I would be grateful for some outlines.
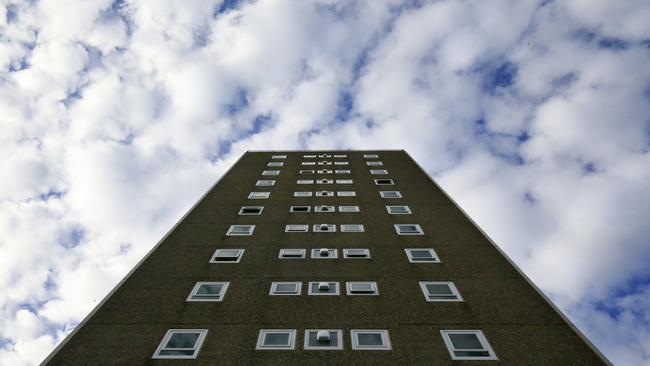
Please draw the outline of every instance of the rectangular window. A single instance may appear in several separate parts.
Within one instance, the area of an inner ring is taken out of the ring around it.
[[[312,192],[310,191],[296,191],[298,192],[294,192],[293,196],[296,197],[310,197],[312,196]]]
[[[317,173],[320,174],[332,174],[333,172],[332,170],[324,169],[320,169],[322,170],[317,170]]]
[[[419,284],[425,298],[427,302],[450,302],[463,301],[463,300],[456,287],[452,282],[442,282],[420,281]]]
[[[414,263],[439,263],[440,261],[437,255],[434,250],[435,249],[429,248],[406,248],[405,251],[408,258],[409,262]]]
[[[332,197],[334,196],[334,192],[330,191],[317,191],[316,193],[315,191],[315,196],[320,197]]]
[[[308,295],[313,295],[336,296],[340,295],[339,286],[339,282],[309,282],[309,286]]]
[[[319,161],[317,164],[317,165],[322,166],[328,166],[332,165],[332,162],[330,161]]]
[[[301,180],[297,180],[297,182],[296,183],[300,185],[309,184],[313,184],[314,182],[314,180],[310,180],[302,179]]]
[[[261,175],[264,176],[278,176],[280,173],[280,171],[278,170],[264,170]]]
[[[373,175],[385,175],[389,174],[387,170],[370,170],[370,174]]]
[[[306,212],[310,212],[311,210],[311,206],[291,206],[290,208],[290,212],[293,213]]]
[[[314,154],[312,155],[303,155],[303,158],[315,158],[318,156]]]
[[[301,162],[301,165],[304,166],[315,166],[316,164],[316,162],[310,161],[305,161]]]
[[[394,226],[396,231],[398,235],[424,235],[424,233],[421,228],[420,225],[416,224],[395,224]]]
[[[395,184],[393,179],[387,178],[383,178],[385,179],[375,179],[374,181],[376,185],[393,185]]]
[[[257,343],[256,350],[291,350],[295,349],[296,329],[262,329],[259,334]]]
[[[283,259],[304,259],[305,257],[305,249],[281,249],[278,258]]]
[[[334,182],[336,182],[336,184],[353,184],[353,180],[351,179],[338,179]]]
[[[336,225],[332,224],[314,224],[313,227],[313,232],[336,232]]]
[[[328,206],[324,205],[322,206],[314,206],[314,211],[317,212],[335,212],[335,206]]]
[[[364,226],[361,224],[340,224],[341,232],[364,232]]]
[[[331,155],[329,154],[322,154],[318,155],[318,158],[331,158]]]
[[[282,167],[284,164],[284,162],[268,162],[267,165],[269,167]]]
[[[368,161],[367,164],[367,166],[383,166],[383,162],[379,161]]]
[[[338,258],[338,250],[336,249],[320,248],[316,249],[312,249],[311,252],[311,258],[314,259],[334,259]]]
[[[338,191],[337,194],[337,196],[342,197],[354,197],[356,196],[356,192],[354,191]]]
[[[244,206],[240,208],[239,215],[261,215],[262,212],[264,207],[262,206]]]
[[[169,329],[154,353],[152,357],[154,359],[195,359],[199,352],[203,342],[208,332],[208,329]]]
[[[229,285],[229,282],[197,282],[191,292],[186,301],[195,302],[205,302],[209,301],[214,302],[218,302],[222,301],[225,296],[227,289]]]
[[[453,360],[496,360],[498,359],[481,330],[440,330],[445,344]]]
[[[239,263],[243,256],[245,249],[217,249],[211,259],[209,263]]]
[[[350,174],[351,172],[351,170],[350,170],[344,169],[346,170],[335,170],[334,173],[337,174]]]
[[[383,198],[402,198],[401,192],[397,191],[380,191],[380,196]]]
[[[365,154],[363,155],[364,159],[376,159],[380,157],[376,154]]]
[[[257,186],[274,186],[276,181],[274,180],[257,180],[256,185]]]
[[[306,329],[305,331],[304,342],[304,350],[343,350],[342,334],[342,330],[326,329],[328,330]]]
[[[363,296],[375,296],[379,295],[377,283],[375,282],[346,282],[347,295],[352,296],[358,295]]]
[[[333,184],[334,181],[330,179],[318,179],[317,181],[316,179],[316,184]]]
[[[335,160],[334,165],[341,166],[345,166],[349,165],[349,162],[345,161],[336,161]]]
[[[250,192],[248,198],[249,199],[268,199],[270,196],[270,192]]]
[[[370,254],[369,249],[363,248],[350,248],[348,249],[343,249],[343,257],[347,259],[369,259],[371,258]]]
[[[272,282],[269,294],[270,295],[298,296],[301,294],[302,282]]]
[[[287,155],[274,155],[273,154],[272,159],[286,159]]]
[[[401,205],[397,206],[386,206],[387,212],[392,215],[399,214],[410,214],[412,213],[409,207],[409,206],[404,205]]]
[[[338,206],[339,208],[339,212],[360,212],[360,210],[359,206]]]
[[[351,330],[352,348],[354,350],[391,350],[391,346],[388,331],[386,330]]]
[[[315,170],[299,170],[299,174],[315,174]]]
[[[333,158],[347,158],[347,155],[335,155],[337,154],[333,155]]]
[[[285,232],[308,232],[309,226],[310,225],[294,224],[290,224],[285,226]]]
[[[252,235],[255,227],[255,225],[231,225],[226,234],[228,236],[248,236]]]

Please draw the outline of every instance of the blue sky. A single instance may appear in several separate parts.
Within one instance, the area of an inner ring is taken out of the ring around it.
[[[246,149],[406,149],[611,360],[620,365],[650,365],[650,226],[650,62],[650,5],[645,1],[566,0],[562,1],[269,1],[74,0],[2,1],[0,10],[0,233],[0,364],[28,365],[40,362]]]

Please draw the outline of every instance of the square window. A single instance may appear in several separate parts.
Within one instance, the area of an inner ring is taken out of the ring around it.
[[[316,184],[332,184],[334,181],[330,179],[318,179],[317,181],[316,179]]]
[[[360,210],[359,206],[339,206],[339,212],[360,212]]]
[[[379,161],[368,161],[367,164],[367,166],[383,166],[383,162]]]
[[[301,162],[301,165],[304,166],[312,166],[316,165],[316,162],[311,161],[307,162],[308,161],[305,161]]]
[[[335,155],[337,154],[333,155],[334,158],[347,158],[347,155]]]
[[[387,211],[388,213],[393,215],[398,214],[410,214],[412,213],[409,207],[410,206],[403,205],[399,205],[401,206],[386,206]]]
[[[259,350],[293,350],[295,347],[296,329],[262,329],[259,334],[256,349]]]
[[[361,296],[375,296],[379,295],[377,283],[375,282],[346,282],[347,295],[352,296],[358,295]]]
[[[283,259],[301,259],[305,258],[305,249],[281,249],[278,258]]]
[[[274,155],[273,154],[272,159],[286,159],[287,155]]]
[[[284,164],[284,162],[268,162],[267,165],[269,167],[282,167]]]
[[[256,185],[257,186],[274,186],[276,181],[274,180],[257,180]]]
[[[365,154],[363,155],[364,159],[376,159],[380,157],[376,154]]]
[[[227,289],[229,285],[229,282],[197,282],[191,292],[186,301],[195,302],[208,302],[206,301],[218,302],[222,301],[226,293]]]
[[[332,165],[332,162],[330,161],[319,161],[317,164],[317,165],[322,166],[328,166]]]
[[[318,197],[332,197],[334,196],[334,192],[330,191],[318,191],[314,194]]]
[[[303,155],[303,158],[315,158],[318,156],[314,154],[312,155]]]
[[[272,282],[269,294],[270,295],[298,296],[301,294],[302,282]]]
[[[397,191],[380,191],[380,196],[383,198],[402,198],[401,192]]]
[[[340,295],[339,288],[339,282],[309,282],[309,286],[308,295],[312,295],[319,296],[317,295],[330,296],[336,296]]]
[[[231,225],[226,234],[228,236],[248,236],[252,235],[255,227],[255,225]]]
[[[393,179],[387,178],[383,179],[375,179],[374,181],[376,185],[393,185],[395,184]]]
[[[266,176],[277,176],[281,173],[280,172],[279,170],[264,170],[261,175]]]
[[[391,350],[391,346],[389,336],[387,330],[351,330],[352,348],[354,350]]]
[[[250,192],[248,198],[249,199],[268,199],[270,196],[270,192]]]
[[[396,231],[398,235],[424,235],[424,233],[419,225],[415,224],[395,224],[394,226]]]
[[[455,286],[452,282],[440,282],[423,281],[419,282],[420,286],[425,298],[429,302],[448,302],[463,301],[462,297]]]
[[[262,212],[264,207],[262,206],[242,206],[238,214],[241,215],[261,215]]]
[[[320,169],[322,170],[317,170],[317,173],[320,174],[332,174],[333,172],[332,170],[324,169]]]
[[[343,166],[349,165],[349,162],[345,161],[336,161],[335,160],[334,165]]]
[[[315,170],[299,170],[299,174],[314,174],[315,172]]]
[[[435,252],[432,248],[406,248],[405,251],[410,263],[439,263],[440,261]]]
[[[313,231],[316,232],[336,232],[336,225],[332,224],[316,224],[314,225],[313,226]]]
[[[342,331],[330,329],[324,330],[310,329],[306,329],[304,339],[304,350],[343,350]]]
[[[385,175],[389,174],[387,170],[370,170],[370,174],[373,175]]]
[[[322,206],[314,206],[314,211],[317,212],[335,212],[335,206],[328,206],[324,205]]]
[[[290,208],[290,212],[293,213],[306,212],[310,212],[311,210],[311,206],[291,206]]]
[[[314,259],[334,259],[338,258],[338,250],[336,249],[320,248],[316,249],[312,249],[311,252],[311,258]]]
[[[290,224],[285,226],[285,232],[308,232],[309,226],[310,225],[296,224]]]
[[[239,263],[243,256],[245,249],[217,249],[211,259],[209,263]]]
[[[207,329],[169,329],[154,353],[152,357],[154,359],[195,359],[197,356],[208,331]]]
[[[343,257],[347,259],[370,259],[370,254],[369,249],[361,248],[351,248],[347,249],[343,249]]]
[[[356,192],[354,191],[338,191],[337,194],[337,196],[342,197],[354,197],[356,196]]]
[[[353,180],[351,179],[338,179],[334,182],[336,182],[336,184],[353,184]]]
[[[364,226],[361,224],[340,224],[341,232],[364,232]]]
[[[302,179],[301,180],[297,180],[297,184],[301,185],[308,184],[313,184],[314,182],[314,180],[310,180]]]
[[[335,170],[334,173],[337,174],[350,174],[351,172],[351,170],[350,170],[344,169],[346,170]]]
[[[496,360],[498,359],[481,330],[441,330],[441,334],[453,360]]]
[[[294,192],[293,196],[296,197],[310,197],[312,196],[312,192],[310,191],[296,191],[298,192]]]

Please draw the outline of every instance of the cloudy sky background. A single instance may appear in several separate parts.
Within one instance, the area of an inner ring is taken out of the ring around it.
[[[650,365],[650,22],[650,3],[644,0],[480,1],[299,1],[45,0],[20,2],[1,0],[0,15],[0,365],[37,364],[59,343],[244,151],[251,149],[406,149],[611,360],[620,365]]]

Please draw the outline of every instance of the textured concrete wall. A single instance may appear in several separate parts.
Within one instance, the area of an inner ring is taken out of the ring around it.
[[[332,166],[327,169],[352,169],[352,175],[298,175],[298,169],[318,169],[323,167],[300,167],[303,153],[289,153],[283,168],[266,168],[273,152],[248,152],[189,214],[132,275],[88,320],[50,360],[49,365],[155,364],[282,365],[394,365],[405,364],[422,365],[473,364],[477,361],[452,361],[440,335],[440,329],[481,329],[500,360],[487,362],[514,365],[596,365],[604,363],[525,280],[403,151],[378,152],[385,166],[371,169],[387,169],[396,186],[377,187],[372,180],[383,176],[371,176],[362,152],[346,152],[351,166]],[[197,360],[151,360],[152,354],[169,328],[205,328],[209,331]],[[372,260],[345,260],[340,252],[337,260],[279,260],[279,248],[320,248],[370,248]],[[393,351],[352,351],[349,329],[389,329]],[[296,349],[292,351],[255,351],[258,330],[263,328],[297,329]],[[304,329],[343,329],[344,351],[307,351],[302,349]],[[452,280],[464,298],[463,302],[426,302],[418,284],[422,280]],[[196,281],[231,281],[224,302],[185,302]],[[284,233],[284,226],[288,224],[365,224],[365,233]],[[360,213],[289,213],[289,205],[360,205]],[[437,264],[410,264],[402,248],[434,247],[442,262]],[[306,282],[320,280],[341,281],[341,296],[308,296]],[[246,248],[243,258],[239,264],[209,264],[211,256],[216,248]],[[346,296],[344,281],[377,281],[380,296]],[[303,281],[303,294],[299,296],[268,296],[271,281]],[[357,197],[323,197],[293,198],[294,190],[356,190]],[[354,178],[354,185],[296,185],[296,179]],[[393,229],[393,223],[416,223],[421,225],[426,236],[398,236]],[[257,224],[253,237],[226,237],[225,233],[231,224]],[[242,205],[264,205],[262,216],[237,216]],[[409,205],[412,215],[388,215],[384,205]],[[381,199],[378,190],[400,190],[402,199]],[[271,191],[270,199],[247,200],[250,191]],[[277,179],[275,187],[254,187],[257,179]],[[264,169],[281,169],[280,177],[261,177]]]

